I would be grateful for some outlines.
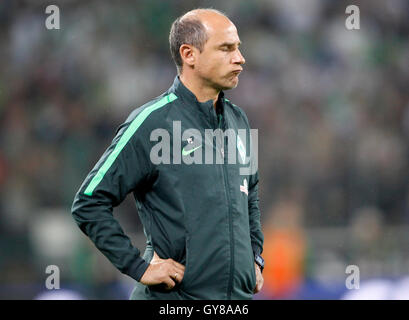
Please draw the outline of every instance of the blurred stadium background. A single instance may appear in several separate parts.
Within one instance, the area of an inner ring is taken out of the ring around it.
[[[227,96],[247,112],[252,127],[259,129],[260,202],[265,243],[264,255],[266,262],[264,289],[255,299],[335,299],[368,297],[389,299],[408,298],[409,244],[409,177],[408,158],[409,126],[409,2],[405,0],[338,1],[324,0],[190,1],[184,0],[85,1],[24,1],[0,0],[0,299],[30,299],[51,298],[66,293],[65,298],[100,299],[127,299],[133,287],[133,280],[119,273],[78,229],[69,213],[73,198],[82,181],[113,138],[117,127],[133,109],[165,91],[170,85],[176,73],[168,48],[168,33],[172,21],[182,13],[196,7],[213,7],[225,11],[238,28],[242,43],[242,52],[247,61],[238,89],[227,92]],[[143,232],[132,198],[128,199],[113,212],[135,244],[142,252],[145,246]],[[345,7],[350,4],[359,5],[361,15],[360,30],[349,31],[345,27]],[[47,265],[58,265],[61,275],[61,291],[49,292],[45,289]],[[59,5],[61,30],[45,29],[45,7],[50,4]],[[360,290],[347,290],[345,285],[347,265],[357,265],[360,269]]]

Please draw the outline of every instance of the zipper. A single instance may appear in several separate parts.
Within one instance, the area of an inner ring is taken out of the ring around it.
[[[230,252],[231,258],[229,278],[227,292],[227,299],[231,301],[232,287],[233,280],[234,264],[234,245],[233,226],[231,208],[231,202],[229,190],[227,189],[229,185],[227,172],[226,171],[226,163],[224,153],[224,149],[226,145],[226,137],[223,136],[223,146],[220,150],[223,158],[222,170],[223,174],[225,189],[226,198],[228,206],[229,225],[230,243]],[[218,128],[221,129],[222,125],[222,118],[223,120],[222,114],[219,113],[217,116]]]
[[[219,112],[219,114],[217,114],[218,128],[221,129],[222,129],[222,116]],[[220,150],[223,160],[224,158],[224,142],[223,140],[223,145]]]
[[[223,168],[223,173],[225,181],[225,190],[227,198],[228,204],[229,225],[230,239],[231,264],[230,265],[230,273],[227,292],[227,299],[231,301],[232,285],[233,280],[234,264],[234,241],[233,232],[232,219],[231,208],[230,195],[228,190],[226,190],[229,185],[226,170],[226,164],[225,162],[222,164]]]
[[[217,116],[218,122],[218,128],[222,129],[221,128],[222,114],[219,113]]]

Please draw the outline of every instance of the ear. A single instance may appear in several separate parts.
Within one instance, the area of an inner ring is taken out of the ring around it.
[[[184,63],[185,63],[189,66],[192,67],[195,65],[196,59],[196,52],[195,48],[192,45],[184,44],[180,46],[179,52],[182,59]]]

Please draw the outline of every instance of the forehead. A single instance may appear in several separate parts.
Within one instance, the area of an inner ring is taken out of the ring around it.
[[[226,19],[224,20],[214,21],[211,23],[203,20],[203,24],[206,30],[208,37],[207,43],[214,45],[220,44],[225,42],[230,43],[235,43],[240,42],[237,30],[234,24],[230,20]]]

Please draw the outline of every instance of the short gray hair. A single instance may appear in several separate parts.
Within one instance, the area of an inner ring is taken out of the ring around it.
[[[179,74],[181,72],[183,63],[179,50],[182,45],[185,44],[191,45],[197,48],[201,53],[208,38],[207,34],[204,26],[200,20],[196,18],[185,17],[186,13],[176,19],[172,24],[170,31],[169,38],[170,49],[172,57],[176,65]],[[188,12],[199,10],[213,11],[220,14],[226,16],[225,14],[215,9],[210,8],[208,9],[196,9]]]

